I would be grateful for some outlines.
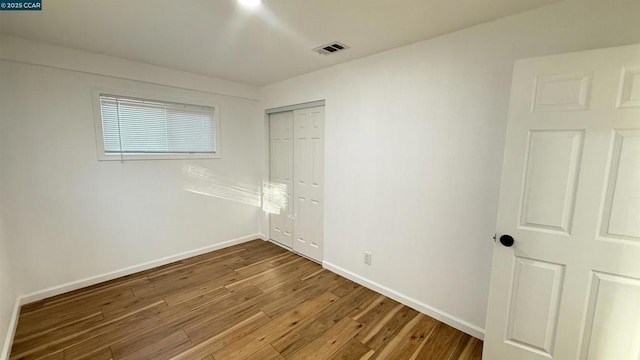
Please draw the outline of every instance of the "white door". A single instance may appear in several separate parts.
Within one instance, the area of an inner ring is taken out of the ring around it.
[[[294,229],[293,249],[297,252],[315,260],[321,261],[323,257],[323,175],[323,160],[324,110],[324,106],[294,110]]]
[[[515,239],[514,246],[508,247],[495,243],[485,340],[484,359],[495,360],[559,359],[640,360],[640,46],[630,46],[516,61],[513,78],[497,226],[498,236],[508,234]]]
[[[271,239],[281,244],[291,248],[293,245],[293,221],[292,217],[293,181],[293,111],[270,114],[269,116],[270,158],[270,183],[268,187],[270,193],[268,194],[270,218],[270,235]]]

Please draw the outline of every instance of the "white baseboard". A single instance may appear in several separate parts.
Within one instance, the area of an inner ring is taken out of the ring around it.
[[[263,234],[264,233],[260,233],[259,232],[258,237],[261,239],[265,241],[268,241],[269,240],[267,235]]]
[[[484,338],[484,329],[465,321],[445,312],[423,303],[417,300],[384,286],[360,276],[350,271],[325,261],[322,264],[324,268],[353,281],[359,284],[384,295],[446,324],[477,338],[483,340]]]
[[[27,304],[58,295],[100,283],[136,273],[142,271],[206,253],[260,238],[260,234],[257,233],[246,236],[188,251],[178,254],[147,262],[122,269],[96,276],[45,289],[21,296],[21,304]]]
[[[20,297],[17,297],[15,303],[13,311],[3,346],[0,350],[0,360],[8,360],[9,358],[14,336],[17,326],[20,310],[21,305],[22,305]]]

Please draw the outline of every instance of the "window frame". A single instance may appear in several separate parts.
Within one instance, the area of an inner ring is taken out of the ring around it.
[[[97,158],[100,161],[150,160],[178,160],[201,159],[221,159],[221,142],[220,138],[221,128],[221,123],[219,107],[217,104],[200,97],[191,99],[155,93],[121,89],[107,89],[101,88],[92,90],[92,96]],[[181,104],[186,105],[209,107],[213,108],[213,114],[214,138],[216,153],[153,154],[143,155],[129,155],[125,154],[117,155],[107,155],[105,151],[100,97],[104,95],[109,96],[117,96],[152,101]]]

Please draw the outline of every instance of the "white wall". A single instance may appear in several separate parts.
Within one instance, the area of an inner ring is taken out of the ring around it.
[[[240,84],[228,88],[230,96],[218,95],[225,90],[225,82],[183,73],[182,81],[173,85],[174,71],[86,53],[10,39],[0,57],[0,110],[0,170],[2,214],[18,292],[22,295],[242,237],[254,235],[259,231],[259,205],[250,205],[227,187],[240,187],[258,191],[260,185],[263,150],[260,146],[263,126],[255,121],[258,114],[257,89]],[[196,161],[170,160],[140,161],[97,161],[91,91],[95,88],[126,89],[151,94],[152,98],[167,96],[195,102],[207,101],[220,105],[222,158]],[[186,174],[183,168],[189,165],[201,167],[209,174],[210,182],[202,182]],[[185,191],[192,184],[205,186],[229,199],[207,196]],[[108,64],[109,76],[96,75],[101,64]],[[39,61],[31,61],[30,54],[40,55]],[[47,65],[48,53],[53,61]],[[189,91],[187,86],[202,91]],[[137,81],[124,79],[130,75]]]
[[[239,83],[157,66],[105,55],[52,45],[5,35],[0,35],[0,59],[47,66],[119,78],[192,90],[196,90],[214,94],[224,95],[256,100],[258,96],[258,87]]]
[[[15,284],[12,275],[9,262],[10,260],[7,251],[2,219],[0,217],[0,360],[3,356],[3,347],[10,324],[15,304],[16,299]]]
[[[326,99],[325,162],[325,259],[327,263],[397,292],[413,303],[439,311],[450,319],[450,323],[477,335],[484,329],[495,221],[513,59],[640,42],[640,2],[606,2],[568,1],[488,23],[433,39],[322,70],[264,87],[261,93],[262,109]],[[373,266],[363,265],[363,251],[373,252]]]

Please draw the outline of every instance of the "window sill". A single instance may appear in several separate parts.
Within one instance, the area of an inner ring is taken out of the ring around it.
[[[220,159],[220,153],[214,154],[171,154],[163,155],[159,154],[155,155],[123,155],[125,156],[114,155],[98,154],[98,161],[129,161],[152,160],[181,160],[204,159]]]

